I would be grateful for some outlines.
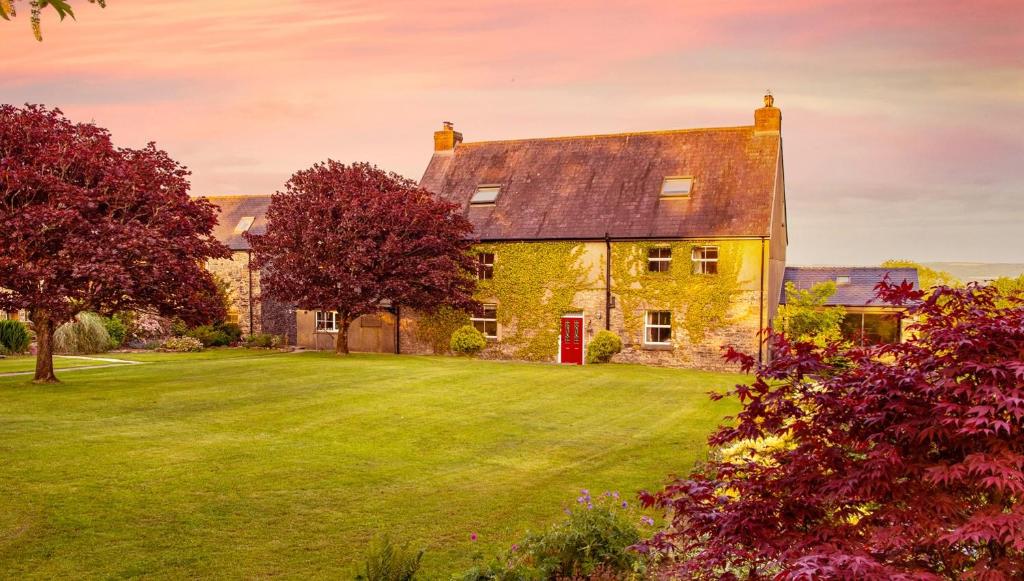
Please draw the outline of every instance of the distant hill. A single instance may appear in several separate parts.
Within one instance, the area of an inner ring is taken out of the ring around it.
[[[964,282],[989,280],[1001,277],[1016,277],[1024,274],[1024,263],[993,263],[971,262],[927,262],[922,265],[938,270],[948,272]]]

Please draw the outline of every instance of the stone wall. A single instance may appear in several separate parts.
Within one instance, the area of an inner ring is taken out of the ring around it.
[[[760,320],[767,315],[762,312],[761,295],[762,276],[767,276],[770,265],[763,261],[761,240],[728,241],[736,247],[740,262],[737,268],[735,291],[724,321],[708,330],[699,342],[692,341],[683,325],[673,322],[671,345],[663,346],[643,345],[643,329],[627,331],[622,300],[617,300],[614,280],[611,287],[615,307],[611,308],[610,324],[606,321],[605,258],[605,243],[586,243],[582,262],[591,274],[584,286],[576,293],[573,305],[584,313],[585,335],[587,342],[598,332],[608,327],[623,339],[624,349],[613,361],[714,370],[737,370],[722,360],[722,346],[732,345],[748,353],[758,354],[758,332],[761,327]],[[433,349],[416,335],[420,316],[412,310],[403,310],[400,328],[402,353],[417,354],[433,353]],[[481,356],[487,358],[513,358],[514,348],[501,340],[515,332],[514,322],[510,325],[499,325],[497,340],[491,342]],[[696,304],[687,306],[670,305],[674,318],[685,316],[686,308],[701,308]],[[764,311],[771,307],[773,297],[764,296]],[[635,306],[634,315],[642,318],[644,305]],[[550,325],[557,326],[560,322],[553,316]],[[500,260],[500,246],[495,250],[496,260]],[[478,299],[491,302],[487,296]]]
[[[221,280],[227,283],[230,307],[227,320],[237,322],[245,335],[262,332],[261,321],[261,303],[256,299],[260,292],[258,271],[250,272],[249,263],[250,254],[246,251],[235,250],[230,259],[215,259],[207,262],[207,269]]]

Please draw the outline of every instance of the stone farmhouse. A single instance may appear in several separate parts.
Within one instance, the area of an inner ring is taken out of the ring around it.
[[[758,353],[758,332],[774,318],[783,286],[788,238],[780,111],[766,95],[764,106],[755,110],[753,124],[741,126],[467,143],[449,122],[434,134],[434,150],[420,185],[459,205],[476,229],[480,309],[469,320],[490,339],[486,356],[579,363],[589,340],[602,329],[620,334],[625,346],[617,360],[706,368],[721,368],[720,347],[729,343]],[[286,334],[295,345],[329,349],[337,330],[334,312],[293,310],[253,300],[259,295],[259,273],[248,269],[248,246],[242,234],[262,231],[269,196],[210,196],[210,200],[222,208],[221,225],[216,234],[234,250],[233,259],[211,263],[211,268],[230,283],[235,304],[231,314],[246,331]],[[432,340],[445,323],[439,317],[401,310],[400,306],[352,322],[349,347],[354,351],[430,353]]]

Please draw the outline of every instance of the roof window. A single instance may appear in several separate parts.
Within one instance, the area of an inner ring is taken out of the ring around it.
[[[661,197],[669,198],[682,197],[688,197],[691,193],[693,182],[693,177],[666,177],[663,181],[661,192]]]
[[[500,186],[479,186],[470,201],[470,205],[492,205],[495,203],[500,191]]]
[[[841,286],[850,284],[851,280],[850,275],[836,275],[836,285]]]
[[[240,219],[234,230],[234,234],[239,234],[247,232],[251,227],[254,223],[255,217],[251,216],[245,216]]]

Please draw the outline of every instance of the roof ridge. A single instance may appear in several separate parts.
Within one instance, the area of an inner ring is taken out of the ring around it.
[[[552,141],[591,138],[603,138],[624,137],[638,135],[649,135],[689,133],[719,131],[753,131],[754,127],[750,125],[743,126],[693,128],[681,129],[639,131],[611,133],[591,134],[544,137],[526,138],[502,140],[490,140],[467,142],[460,143],[455,149],[463,147],[496,143],[510,143],[532,141]]]
[[[273,195],[272,193],[262,193],[258,194],[190,194],[190,197],[201,198],[248,198],[269,197]]]

